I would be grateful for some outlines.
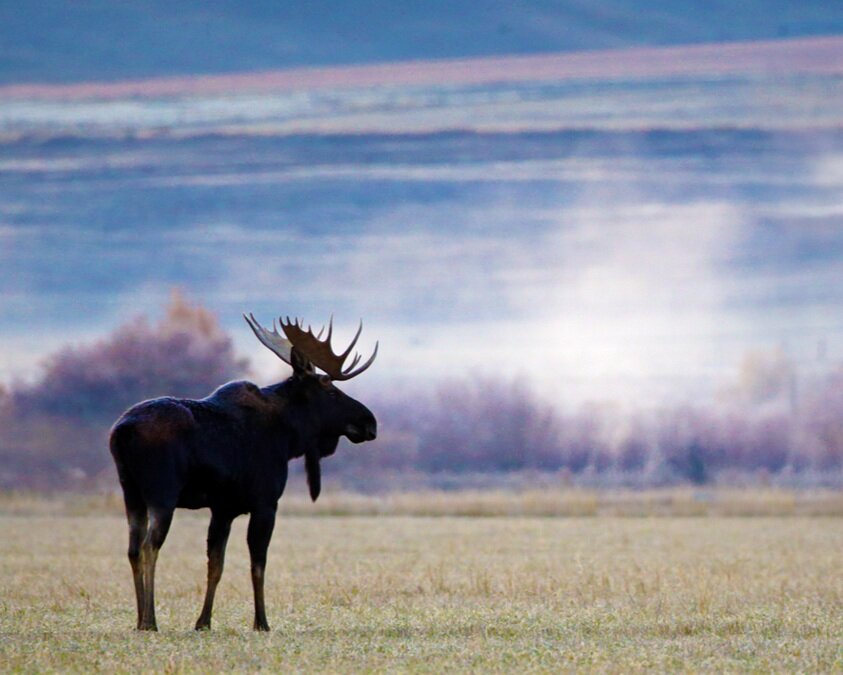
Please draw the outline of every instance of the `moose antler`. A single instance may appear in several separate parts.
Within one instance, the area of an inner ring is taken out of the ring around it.
[[[355,370],[355,366],[360,362],[361,357],[356,351],[349,366],[343,370],[343,365],[357,341],[362,331],[362,320],[353,339],[345,351],[338,355],[334,353],[330,343],[332,334],[332,316],[329,321],[327,334],[323,340],[320,339],[325,329],[319,331],[318,335],[314,335],[310,326],[305,331],[304,324],[297,319],[291,322],[288,316],[285,321],[279,319],[280,327],[294,348],[304,356],[315,366],[321,369],[335,381],[347,380],[358,375],[367,369],[374,362],[378,349],[377,342],[371,356],[364,364]]]
[[[273,320],[273,329],[271,332],[261,326],[250,312],[248,316],[244,314],[244,318],[251,328],[260,342],[274,353],[286,363],[292,366],[291,351],[293,346],[291,342],[279,334],[275,324],[275,320]]]

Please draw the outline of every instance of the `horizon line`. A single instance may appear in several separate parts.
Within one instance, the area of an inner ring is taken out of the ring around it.
[[[266,94],[291,91],[382,86],[466,85],[534,81],[601,80],[699,75],[760,74],[843,74],[843,35],[817,37],[694,44],[538,54],[407,61],[357,65],[314,66],[220,74],[177,75],[114,81],[92,81],[60,84],[28,83],[0,85],[0,99],[53,99],[62,100],[117,99],[131,97],[171,97],[230,94]]]

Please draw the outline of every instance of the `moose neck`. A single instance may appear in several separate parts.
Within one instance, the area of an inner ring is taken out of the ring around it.
[[[288,460],[303,456],[310,495],[313,501],[317,499],[321,490],[321,471],[320,462],[321,458],[333,454],[339,442],[339,436],[325,434],[311,416],[304,414],[296,414],[295,400],[299,394],[294,390],[299,384],[294,376],[284,381],[264,388],[270,393],[285,400],[284,411],[284,423],[293,432],[288,449]]]

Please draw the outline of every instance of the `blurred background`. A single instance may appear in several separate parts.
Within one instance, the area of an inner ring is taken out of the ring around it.
[[[106,441],[109,426],[127,405],[160,394],[202,397],[227,380],[246,377],[264,385],[287,376],[283,366],[255,340],[240,316],[251,311],[265,325],[281,313],[321,325],[333,312],[340,345],[364,318],[361,352],[381,341],[376,366],[343,388],[375,410],[382,430],[376,443],[343,448],[325,467],[327,479],[361,491],[554,484],[645,487],[678,483],[843,487],[843,7],[827,2],[551,1],[348,2],[48,1],[0,2],[0,488],[116,489]]]

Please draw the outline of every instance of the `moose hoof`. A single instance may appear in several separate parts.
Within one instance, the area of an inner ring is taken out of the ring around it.
[[[266,621],[258,622],[260,621],[255,621],[253,628],[255,631],[266,632],[270,632],[270,627]]]

